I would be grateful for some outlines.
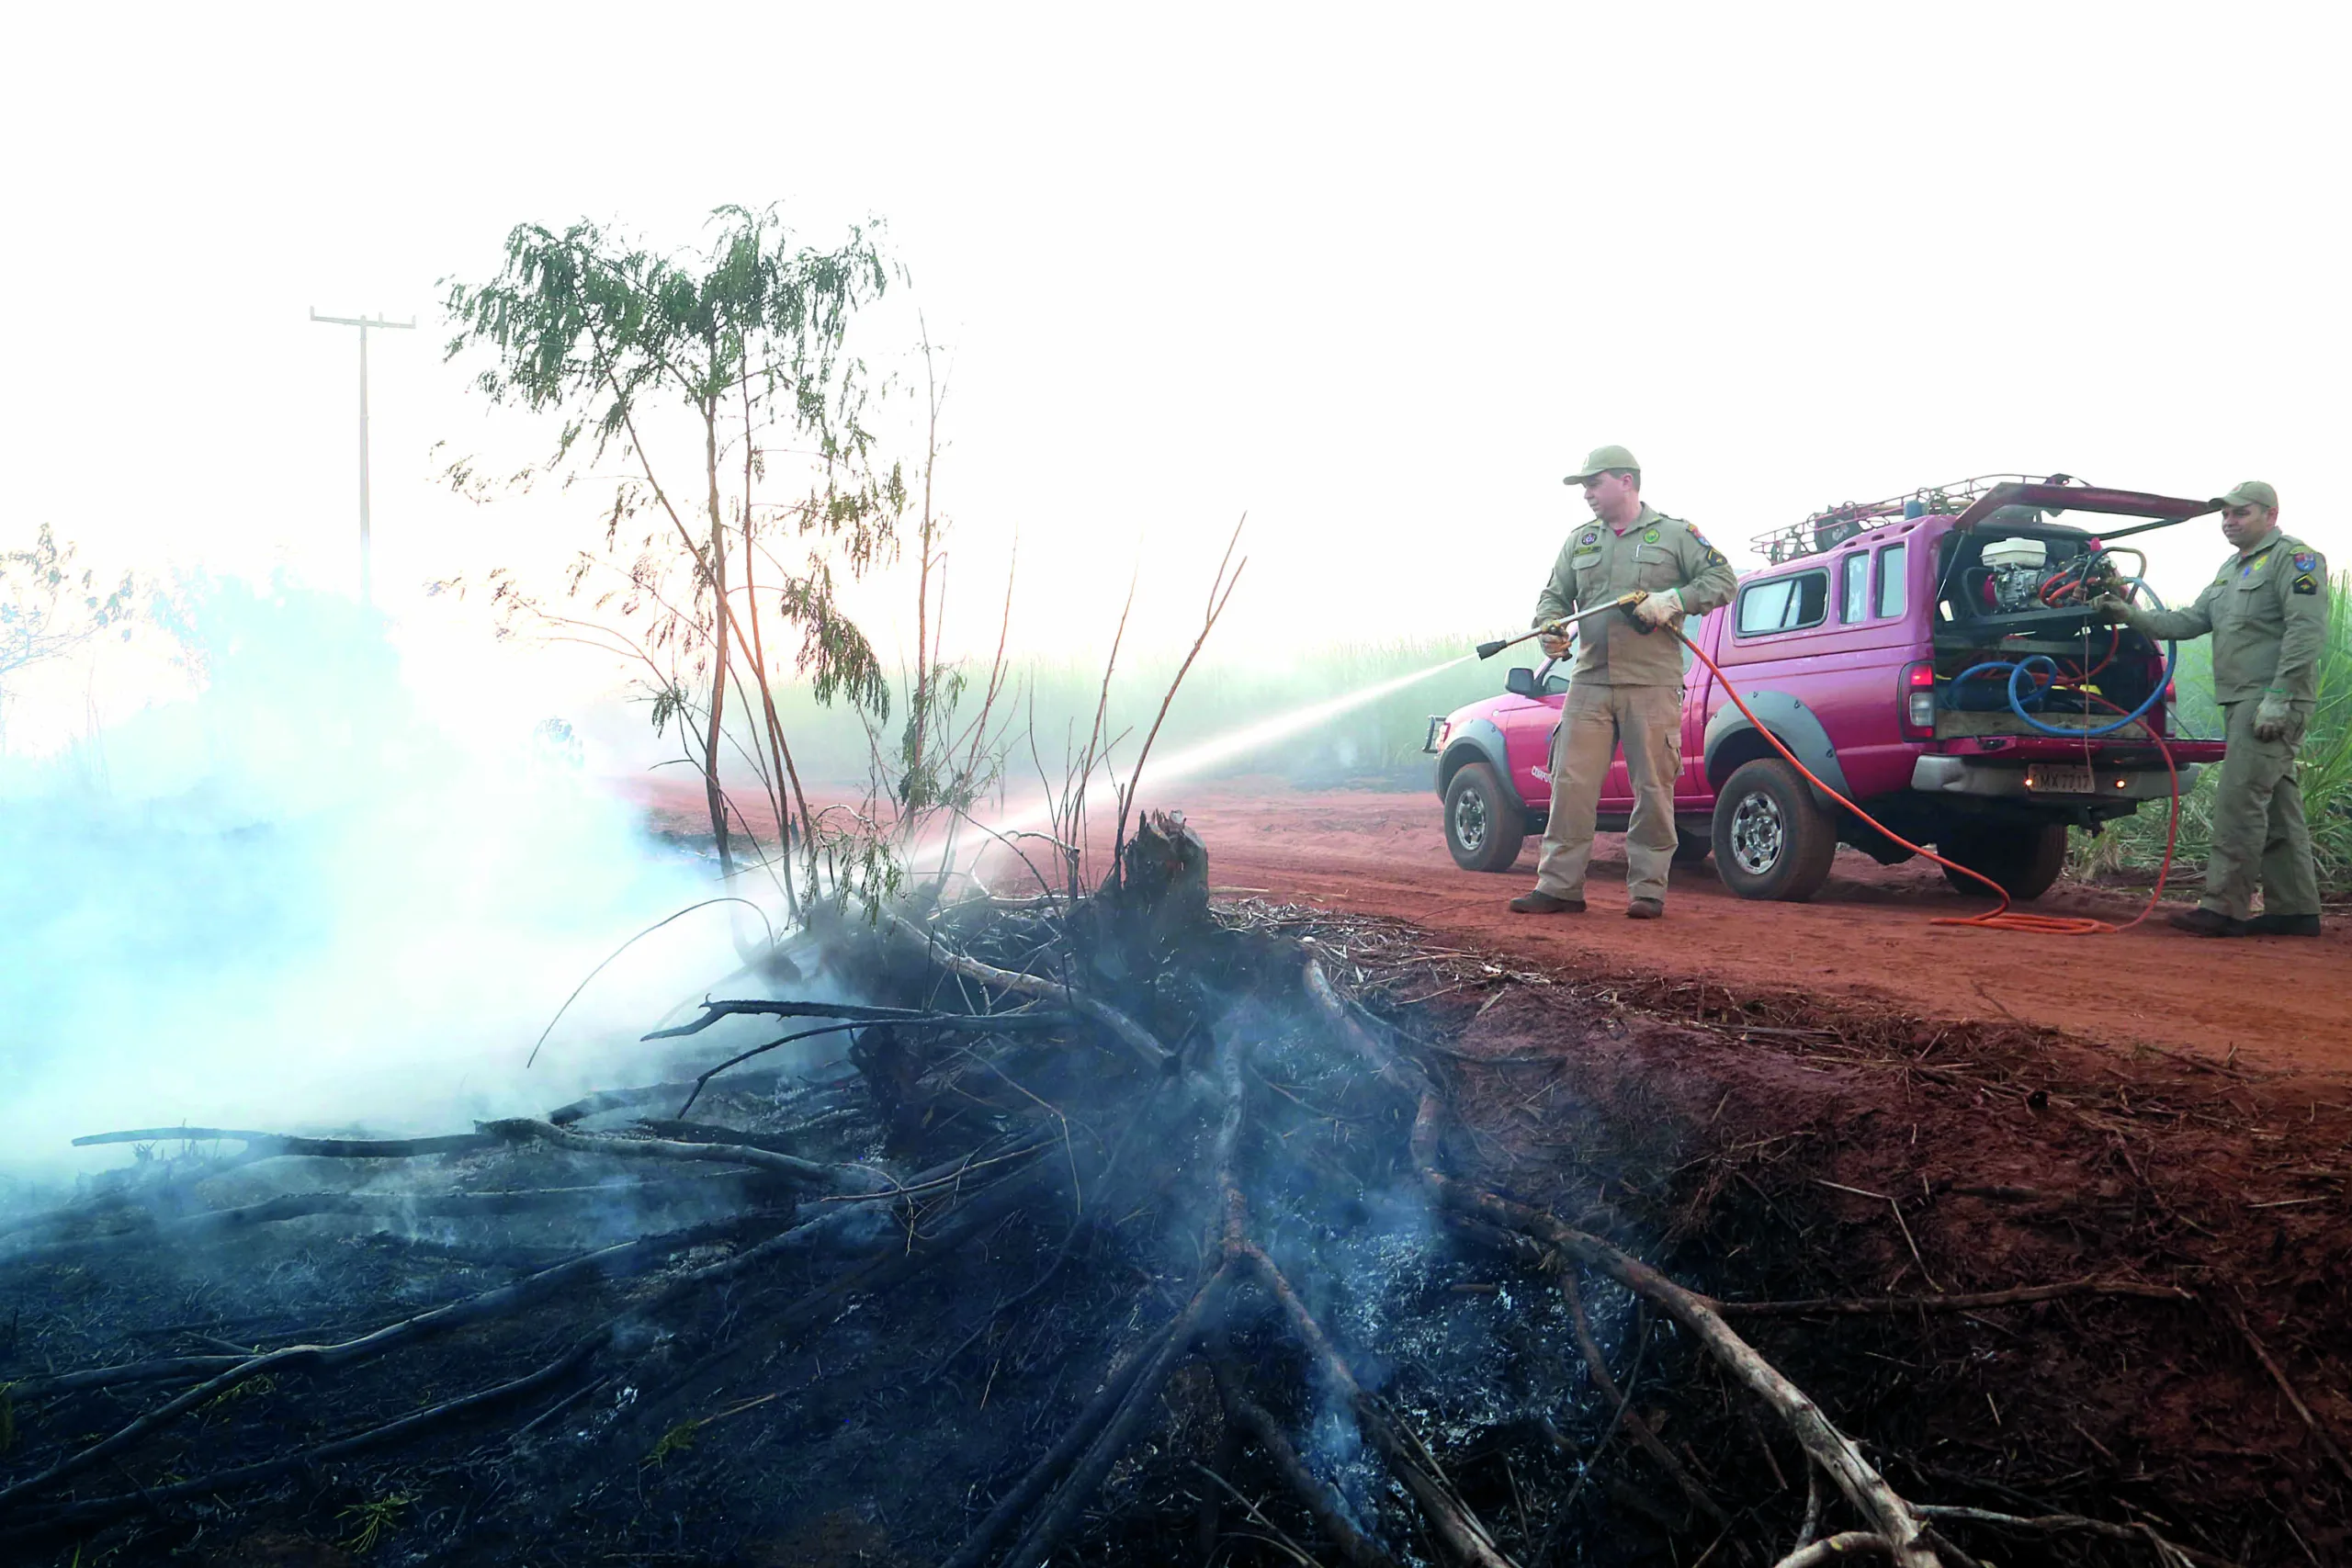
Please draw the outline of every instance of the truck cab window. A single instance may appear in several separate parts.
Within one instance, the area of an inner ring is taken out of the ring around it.
[[[1868,560],[1868,552],[1858,550],[1844,556],[1839,564],[1839,581],[1840,623],[1849,625],[1863,621],[1869,615]]]
[[[1737,604],[1736,624],[1738,635],[1745,637],[1768,635],[1815,626],[1826,620],[1828,596],[1828,571],[1814,570],[1752,583],[1742,590]]]
[[[1905,615],[1907,605],[1905,577],[1906,545],[1899,543],[1881,548],[1877,555],[1878,571],[1877,615],[1881,617],[1896,617]]]

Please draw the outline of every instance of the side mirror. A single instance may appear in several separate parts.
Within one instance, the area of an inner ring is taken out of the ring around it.
[[[1533,669],[1526,667],[1514,667],[1508,671],[1506,680],[1506,693],[1518,696],[1533,698],[1539,694]]]

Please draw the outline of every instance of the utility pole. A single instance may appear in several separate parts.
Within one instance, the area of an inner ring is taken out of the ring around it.
[[[359,331],[359,509],[360,529],[360,595],[363,606],[371,604],[368,358],[368,340],[370,328],[407,330],[415,328],[414,318],[403,322],[393,322],[384,318],[337,318],[320,315],[312,306],[309,314],[312,322],[356,327]]]

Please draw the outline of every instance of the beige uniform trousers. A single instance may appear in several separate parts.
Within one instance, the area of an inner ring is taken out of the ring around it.
[[[1556,898],[1581,899],[1596,827],[1597,804],[1613,754],[1622,744],[1632,784],[1634,805],[1625,838],[1629,897],[1663,900],[1677,840],[1672,795],[1680,769],[1682,689],[1678,686],[1617,686],[1577,681],[1569,688],[1551,761],[1551,805],[1537,871],[1537,889]]]
[[[2262,889],[2265,913],[2283,916],[2316,915],[2321,908],[2313,859],[2295,767],[2300,735],[2265,742],[2253,733],[2258,702],[2249,699],[2224,703],[2226,750],[2213,799],[2211,841],[2201,907],[2236,919],[2249,919],[2257,879]]]

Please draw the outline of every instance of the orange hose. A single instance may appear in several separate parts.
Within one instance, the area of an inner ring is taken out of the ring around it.
[[[1981,928],[2045,936],[2113,934],[2140,924],[2153,912],[2161,897],[2176,848],[2180,809],[2178,775],[2170,751],[2152,726],[2143,726],[2165,763],[2171,785],[2167,843],[2156,882],[2146,904],[2136,917],[2120,926],[2091,918],[2051,916],[2012,910],[2010,896],[1990,878],[1901,837],[1819,778],[1755,715],[1721,667],[1676,626],[1668,628],[1712,671],[1731,701],[1771,746],[1810,783],[1892,840],[1920,856],[1984,885],[2001,900],[1996,909],[1973,917],[1932,917],[1930,924]]]

